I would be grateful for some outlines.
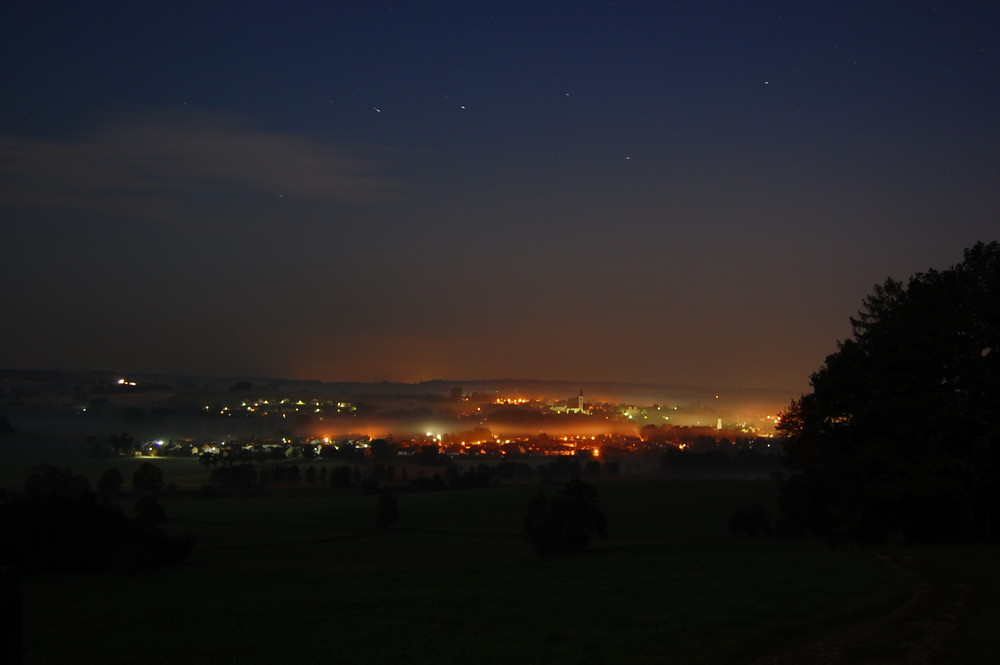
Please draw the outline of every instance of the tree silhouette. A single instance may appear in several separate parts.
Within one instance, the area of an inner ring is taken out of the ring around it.
[[[388,529],[391,524],[397,520],[398,516],[398,499],[390,490],[384,489],[379,494],[376,515],[376,523],[379,528],[384,529]]]
[[[221,489],[228,490],[246,490],[255,487],[258,481],[263,482],[252,464],[247,463],[230,466],[224,466],[213,469],[210,477],[213,484]]]
[[[606,537],[606,517],[597,506],[599,497],[596,489],[590,484],[575,479],[568,482],[559,493],[549,500],[544,493],[539,493],[529,504],[523,522],[526,537],[540,555],[544,556],[583,550],[589,543],[592,536]]]
[[[349,487],[351,483],[351,468],[346,465],[339,465],[334,468],[330,475],[330,479],[329,481],[332,488],[341,489]]]
[[[966,249],[963,262],[943,271],[932,270],[912,276],[906,285],[890,278],[865,299],[861,310],[851,321],[853,333],[811,378],[812,392],[793,402],[783,415],[781,428],[788,437],[787,461],[794,473],[783,486],[782,522],[807,529],[834,542],[876,543],[949,541],[984,536],[997,530],[992,515],[999,502],[998,479],[1000,440],[1000,246],[995,242]]]
[[[112,434],[109,439],[109,445],[116,453],[123,456],[133,454],[137,448],[134,438],[125,432],[120,434]]]
[[[101,475],[97,484],[97,489],[99,493],[105,496],[116,496],[124,483],[124,479],[120,471],[116,467],[112,467],[105,470]]]
[[[143,522],[154,524],[158,524],[166,522],[167,518],[164,510],[155,496],[148,495],[139,498],[136,502],[135,508],[137,519]]]
[[[49,465],[44,464],[35,468],[25,479],[25,491],[27,495],[33,496],[45,495],[76,499],[90,492],[90,483],[81,475],[75,474],[70,471]]]
[[[164,483],[162,470],[155,465],[149,462],[144,462],[134,472],[132,478],[133,489],[138,492],[153,492],[160,491],[163,487]]]
[[[373,456],[377,459],[383,459],[390,458],[394,453],[394,447],[391,442],[383,438],[377,438],[370,441],[369,446]]]

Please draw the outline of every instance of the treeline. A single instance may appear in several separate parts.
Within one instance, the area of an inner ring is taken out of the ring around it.
[[[189,556],[194,541],[189,535],[177,536],[168,535],[156,525],[166,518],[154,495],[148,494],[140,497],[136,504],[136,518],[127,517],[118,504],[111,502],[110,496],[101,491],[95,492],[85,478],[57,467],[43,466],[28,475],[23,493],[4,493],[0,498],[0,566],[12,566],[27,573],[103,571],[108,572],[136,572],[151,566],[175,563]]]
[[[422,470],[416,478],[410,477],[412,467],[378,463],[366,466],[344,464],[334,465],[301,465],[296,463],[257,465],[250,463],[220,465],[213,468],[210,477],[213,489],[230,490],[251,490],[269,486],[306,485],[321,486],[326,485],[335,490],[357,489],[367,493],[374,493],[384,486],[421,491],[480,488],[515,479],[536,480],[547,482],[583,477],[588,478],[613,477],[619,473],[619,465],[617,461],[603,462],[593,459],[582,462],[576,458],[558,457],[546,463],[533,466],[524,462],[481,463],[463,468],[451,463],[429,476]]]
[[[715,428],[703,426],[679,426],[667,424],[659,425],[644,425],[640,430],[640,438],[646,443],[682,445],[698,449],[712,448],[717,445],[734,446],[738,448],[749,447],[753,448],[765,446],[775,440],[768,437],[743,436],[736,430],[719,430]]]
[[[696,448],[667,447],[659,457],[661,469],[668,472],[678,470],[708,470],[775,471],[783,468],[783,458],[780,452],[764,452],[749,448],[736,448],[729,444],[717,444]]]

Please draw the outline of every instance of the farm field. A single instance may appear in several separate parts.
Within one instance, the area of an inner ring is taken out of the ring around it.
[[[726,479],[672,479],[596,483],[609,527],[609,539],[596,541],[581,555],[540,559],[522,538],[520,520],[529,499],[541,489],[553,493],[559,486],[515,485],[473,490],[399,494],[399,519],[387,532],[374,529],[376,497],[357,493],[310,492],[205,498],[182,492],[161,497],[172,531],[192,533],[199,541],[188,563],[139,575],[54,575],[23,579],[25,663],[248,663],[384,662],[571,663],[715,663],[748,662],[886,612],[904,602],[911,591],[912,574],[868,550],[835,551],[813,541],[739,540],[725,532],[732,511],[757,500],[773,508],[776,493],[770,482]],[[980,593],[980,613],[995,612],[995,574],[986,555],[977,549]],[[919,555],[943,570],[967,559],[952,550],[920,550]],[[993,656],[985,629],[974,621],[962,629]]]

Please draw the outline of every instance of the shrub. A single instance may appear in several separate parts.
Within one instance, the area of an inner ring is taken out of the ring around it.
[[[543,556],[584,550],[593,536],[606,537],[606,516],[597,508],[598,494],[594,487],[579,480],[570,480],[556,496],[549,500],[544,493],[539,493],[529,504],[523,521],[526,538],[535,548],[538,553]]]

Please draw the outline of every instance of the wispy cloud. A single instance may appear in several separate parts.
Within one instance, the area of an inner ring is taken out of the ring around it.
[[[0,135],[0,203],[33,209],[66,209],[129,214],[154,214],[155,206],[174,208],[200,201],[218,201],[226,198],[258,200],[272,198],[332,204],[367,202],[390,196],[398,185],[377,173],[378,163],[306,136],[265,131],[244,127],[231,118],[219,116],[163,117],[146,115],[125,117],[73,140],[43,141]]]

